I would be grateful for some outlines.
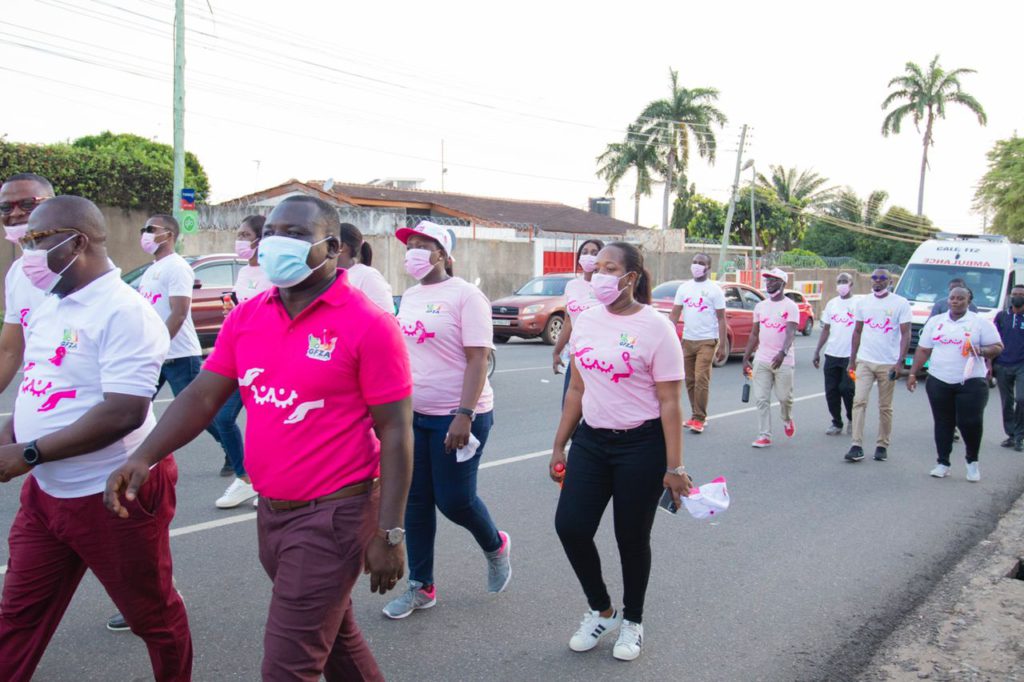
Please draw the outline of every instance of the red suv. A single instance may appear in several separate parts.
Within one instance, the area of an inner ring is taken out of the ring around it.
[[[809,336],[812,333],[814,324],[814,315],[813,308],[802,293],[788,289],[784,291],[784,295],[796,303],[800,313],[798,325],[798,331],[805,336]]]
[[[189,256],[184,257],[194,270],[195,279],[191,314],[202,348],[212,347],[220,330],[225,318],[222,299],[225,294],[233,290],[239,269],[248,263],[232,254],[213,254],[199,257]],[[122,275],[122,280],[138,290],[142,274],[153,264],[150,262]]]
[[[752,332],[753,320],[753,310],[757,303],[765,299],[765,295],[761,291],[744,284],[729,282],[720,282],[726,301],[725,312],[727,327],[726,363],[731,355],[741,356]],[[673,280],[662,283],[652,290],[652,306],[667,315],[671,312],[677,290],[684,280]],[[677,333],[682,339],[683,322],[681,318],[677,324]],[[715,362],[715,366],[726,364]]]
[[[492,301],[492,320],[495,343],[505,343],[513,336],[524,338],[533,338],[540,337],[546,344],[555,345],[563,328],[566,301],[564,293],[567,283],[575,276],[571,274],[549,274],[531,279],[511,296]]]

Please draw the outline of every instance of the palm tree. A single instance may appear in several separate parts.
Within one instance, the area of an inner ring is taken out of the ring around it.
[[[633,196],[635,201],[634,225],[638,227],[640,202],[641,196],[650,196],[652,192],[653,173],[661,171],[661,164],[656,147],[637,125],[633,124],[629,128],[624,142],[608,144],[606,150],[596,159],[601,165],[596,174],[608,183],[607,193],[612,194],[628,172],[635,171],[637,178],[636,189]]]
[[[787,250],[795,243],[803,239],[809,225],[809,217],[805,209],[823,208],[831,203],[835,195],[836,188],[826,186],[829,180],[811,169],[798,172],[797,168],[785,168],[779,165],[770,165],[770,178],[758,173],[757,184],[759,188],[769,193],[791,212],[792,228],[783,239],[784,245]]]
[[[987,124],[987,116],[981,104],[971,95],[962,91],[959,76],[976,72],[972,69],[960,68],[947,72],[938,65],[939,56],[935,55],[925,72],[915,63],[907,62],[904,75],[893,78],[887,87],[895,88],[882,103],[882,109],[886,111],[893,103],[903,102],[885,116],[882,128],[883,136],[900,133],[901,122],[909,115],[920,133],[920,122],[925,121],[917,212],[918,216],[923,215],[923,199],[926,170],[928,166],[928,149],[934,144],[933,127],[936,118],[945,118],[947,102],[964,105],[976,115],[980,125]]]
[[[685,174],[688,168],[691,140],[696,144],[699,155],[714,164],[717,143],[711,125],[725,125],[727,117],[715,107],[720,92],[713,88],[699,88],[689,89],[678,86],[678,71],[670,69],[671,90],[668,98],[652,101],[643,111],[638,121],[647,135],[656,140],[662,156],[666,179],[663,202],[662,228],[667,227],[669,206],[674,184],[680,174]]]

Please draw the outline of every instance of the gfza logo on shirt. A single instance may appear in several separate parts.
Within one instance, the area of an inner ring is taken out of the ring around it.
[[[308,343],[307,358],[325,362],[330,360],[336,347],[337,337],[332,337],[328,341],[328,334],[325,329],[321,337],[311,334],[308,336]]]
[[[77,350],[79,341],[78,331],[74,329],[65,329],[63,335],[60,347],[64,348],[67,350]]]
[[[637,336],[632,336],[625,333],[620,333],[620,340],[618,345],[623,348],[634,349],[637,342]]]
[[[442,308],[440,304],[427,304],[425,312],[428,314],[438,315],[442,312]]]

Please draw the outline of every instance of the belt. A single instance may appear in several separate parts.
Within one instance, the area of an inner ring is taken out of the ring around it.
[[[347,486],[332,493],[308,501],[298,501],[275,499],[264,497],[269,507],[276,511],[288,511],[303,508],[320,503],[338,500],[361,495],[379,488],[379,477]]]
[[[600,428],[591,426],[584,421],[583,423],[592,430],[598,433],[608,435],[623,435],[631,433],[638,433],[649,429],[656,425],[660,425],[661,421],[660,417],[644,421],[639,425],[630,429],[616,429]]]

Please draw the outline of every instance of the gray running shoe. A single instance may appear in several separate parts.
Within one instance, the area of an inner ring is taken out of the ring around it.
[[[493,552],[485,553],[488,565],[488,591],[492,593],[499,593],[505,590],[511,578],[510,552],[511,546],[510,538],[506,532],[499,531],[502,543],[499,549]]]
[[[392,619],[402,619],[410,615],[413,611],[431,608],[436,604],[436,586],[432,586],[427,590],[423,589],[423,583],[409,579],[407,591],[387,604],[383,610],[384,615]]]
[[[833,424],[829,426],[829,427],[825,433],[825,435],[831,436],[840,435],[843,433],[843,427]]]

